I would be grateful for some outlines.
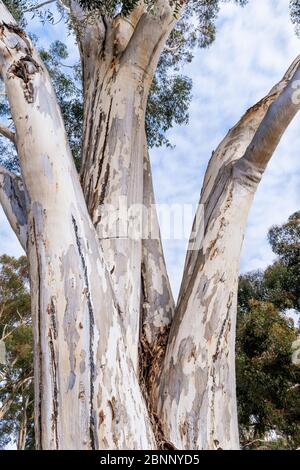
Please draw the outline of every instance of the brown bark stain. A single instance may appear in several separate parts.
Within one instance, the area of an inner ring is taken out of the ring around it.
[[[23,81],[23,85],[24,95],[28,103],[33,103],[35,99],[34,87],[32,82],[32,78],[34,74],[38,72],[40,68],[39,64],[30,56],[26,55],[25,57],[20,58],[17,62],[13,63],[11,67],[8,69],[8,73],[14,76],[19,78]]]
[[[98,426],[100,427],[103,423],[105,419],[105,415],[103,410],[101,409],[99,412],[99,421]]]
[[[108,399],[108,403],[109,405],[111,410],[112,420],[114,421],[116,417],[116,398],[113,396],[109,401]]]

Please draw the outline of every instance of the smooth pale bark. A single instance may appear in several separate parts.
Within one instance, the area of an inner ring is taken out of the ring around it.
[[[272,89],[269,95],[248,111],[238,124],[232,129],[213,155],[206,172],[200,204],[204,209],[204,227],[200,227],[193,242],[199,244],[199,249],[190,252],[187,256],[180,297],[171,329],[159,387],[156,392],[158,403],[157,412],[160,417],[165,436],[179,449],[238,449],[239,445],[235,383],[235,334],[237,302],[237,290],[241,248],[249,210],[259,181],[283,133],[298,110],[300,101],[295,94],[300,75],[299,56],[280,83]]]
[[[0,1],[0,66],[16,128],[17,146],[23,178],[28,192],[28,255],[30,263],[30,273],[34,335],[35,413],[37,448],[44,449],[150,448],[154,446],[154,439],[148,421],[148,415],[124,341],[120,315],[94,228],[88,213],[66,136],[61,114],[47,73],[27,36],[17,27],[4,5]]]
[[[150,161],[146,141],[145,139],[144,150],[144,185],[143,189],[144,193],[143,200],[145,211],[143,215],[143,234],[144,238],[142,242],[142,293],[141,332],[141,349],[140,364],[141,378],[148,400],[148,405],[152,411],[154,408],[151,398],[152,394],[152,389],[158,378],[166,346],[168,334],[175,310],[175,306],[165,262],[160,231],[155,202]]]
[[[141,280],[142,252],[141,221],[138,214],[131,213],[128,224],[120,232],[115,234],[107,230],[107,214],[117,213],[120,208],[124,207],[130,211],[136,206],[143,204],[143,159],[145,111],[149,89],[159,57],[175,21],[171,8],[166,1],[159,1],[155,15],[146,12],[142,2],[128,18],[117,17],[112,20],[104,17],[92,19],[86,32],[78,31],[84,76],[84,140],[82,158],[81,180],[90,215],[97,231],[106,262],[111,275],[115,293],[119,303],[126,333],[126,342],[136,370],[138,369],[138,353],[141,317]],[[74,24],[82,18],[81,13],[73,5]]]

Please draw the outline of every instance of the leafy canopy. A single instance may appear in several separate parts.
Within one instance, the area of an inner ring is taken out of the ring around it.
[[[31,448],[34,444],[33,405],[33,367],[32,334],[28,269],[26,257],[15,258],[4,255],[0,257],[0,336],[6,345],[6,364],[0,364],[0,413],[3,405],[9,401],[10,405],[4,416],[0,421],[0,448],[4,448],[8,443],[17,441],[21,423],[25,412],[27,417],[27,429],[26,448]]]
[[[300,270],[299,256],[300,238],[300,212],[296,212],[282,225],[274,226],[269,230],[268,239],[277,258],[274,263],[264,271],[256,271],[240,277],[238,302],[239,306],[237,334],[237,390],[240,432],[243,443],[247,448],[249,440],[253,442],[252,446],[263,448],[279,448],[288,449],[297,448],[300,444],[300,368],[295,366],[291,360],[292,348],[298,332],[287,315],[287,309],[292,309],[296,312],[300,313],[300,292],[299,288]],[[277,441],[271,443],[266,440],[267,432],[276,431]]]

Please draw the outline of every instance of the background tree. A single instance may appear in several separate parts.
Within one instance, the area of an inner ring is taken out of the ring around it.
[[[161,86],[159,73],[154,77],[159,63],[170,70],[191,57],[190,50],[196,45],[207,45],[215,38],[214,22],[220,5],[217,0],[124,2],[86,2],[67,0],[58,2],[77,38],[81,59],[83,82],[83,130],[81,150],[80,183],[74,164],[75,151],[72,135],[68,143],[59,104],[53,91],[49,74],[28,35],[16,25],[5,4],[22,18],[25,2],[0,2],[0,70],[4,81],[14,127],[1,126],[1,133],[16,146],[20,175],[2,168],[0,175],[0,199],[7,216],[29,258],[34,338],[35,404],[35,425],[37,448],[70,448],[86,449],[107,448],[156,448],[165,444],[181,448],[235,448],[239,446],[235,392],[234,355],[238,271],[241,245],[248,212],[258,183],[284,131],[299,109],[294,86],[300,77],[299,57],[291,66],[284,77],[263,100],[250,110],[228,134],[213,155],[206,174],[200,203],[204,210],[204,238],[200,229],[192,238],[198,249],[189,251],[178,305],[175,309],[164,261],[160,237],[145,240],[106,234],[105,206],[118,207],[119,198],[126,196],[128,208],[143,203],[149,208],[154,199],[145,134],[146,110],[151,84],[157,89]],[[171,124],[168,112],[166,120],[158,121],[158,131]],[[154,224],[158,232],[157,218],[154,213]]]
[[[291,357],[293,344],[299,331],[288,316],[288,309],[293,309],[298,312],[299,306],[299,291],[298,287],[299,269],[300,218],[298,212],[289,217],[287,223],[270,228],[268,239],[277,258],[274,263],[265,270],[247,274],[240,277],[239,290],[239,301],[237,335],[237,389],[240,432],[243,445],[249,448],[271,448],[296,449],[300,443],[300,417],[299,413],[300,399],[300,369],[292,363]]]
[[[0,258],[0,338],[5,343],[7,355],[5,363],[0,365],[0,443],[1,449],[14,440],[19,449],[32,448],[34,441],[33,412],[33,375],[32,330],[30,304],[28,266],[26,256],[16,259],[5,255]]]

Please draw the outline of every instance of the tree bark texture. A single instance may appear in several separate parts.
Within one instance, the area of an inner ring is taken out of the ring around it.
[[[192,239],[187,256],[178,304],[175,308],[165,263],[156,211],[151,211],[152,237],[131,237],[131,222],[124,236],[107,233],[106,208],[117,212],[121,200],[125,200],[127,208],[143,204],[149,210],[155,203],[144,125],[148,93],[158,60],[176,20],[168,1],[158,0],[154,14],[147,12],[142,1],[128,18],[117,17],[112,19],[99,15],[87,18],[75,0],[66,1],[79,45],[83,70],[84,102],[84,120],[81,173],[79,178],[74,165],[59,107],[47,71],[26,33],[17,26],[4,4],[0,0],[0,72],[4,80],[17,135],[0,126],[0,132],[16,144],[22,174],[16,175],[0,168],[0,201],[10,223],[29,257],[34,337],[35,404],[35,424],[38,449],[153,449],[163,447],[163,443],[179,449],[233,449],[239,447],[235,389],[235,330],[240,253],[248,214],[258,183],[284,131],[298,110],[300,102],[296,86],[300,77],[298,57],[281,81],[231,129],[212,156],[205,176],[198,211],[204,211],[201,226]],[[144,229],[148,222],[143,216],[140,222]]]

